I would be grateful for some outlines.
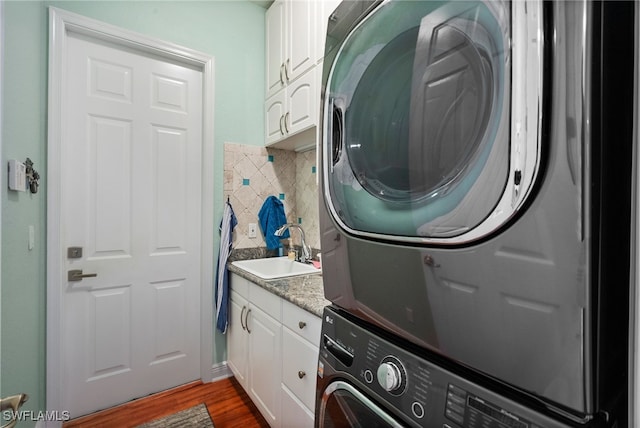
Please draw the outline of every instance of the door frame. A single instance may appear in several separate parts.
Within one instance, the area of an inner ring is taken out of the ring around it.
[[[61,342],[62,334],[62,285],[64,281],[62,267],[65,255],[60,248],[62,222],[61,213],[61,143],[66,137],[63,125],[62,100],[67,38],[74,33],[129,49],[142,54],[148,54],[195,68],[203,73],[202,134],[202,188],[201,203],[202,225],[200,288],[201,315],[200,326],[200,377],[203,382],[212,381],[213,329],[212,285],[214,276],[212,261],[214,256],[214,176],[213,172],[214,158],[214,58],[209,55],[140,34],[57,8],[49,7],[48,133],[47,180],[47,265],[46,288],[47,299],[46,334],[46,409],[62,411],[62,396],[64,380],[62,376],[63,363]]]

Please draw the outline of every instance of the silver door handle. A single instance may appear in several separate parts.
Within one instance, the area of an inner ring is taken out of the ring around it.
[[[71,282],[81,281],[84,278],[97,277],[97,273],[83,274],[83,271],[80,269],[76,269],[72,270],[68,270],[68,281]]]

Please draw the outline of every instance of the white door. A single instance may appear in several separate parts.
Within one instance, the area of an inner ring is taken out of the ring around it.
[[[164,60],[80,36],[69,36],[65,59],[67,72],[63,89],[63,140],[61,144],[61,250],[63,271],[79,270],[96,276],[63,283],[61,308],[62,325],[63,389],[62,406],[75,417],[200,378],[200,271],[202,107],[202,72]],[[67,257],[67,248],[82,247],[82,257]]]

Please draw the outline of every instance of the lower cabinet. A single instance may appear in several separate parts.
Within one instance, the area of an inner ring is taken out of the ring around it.
[[[230,320],[227,334],[228,366],[269,424],[275,428],[313,427],[314,419],[316,376],[321,325],[320,318],[286,301],[232,272],[230,276]]]
[[[280,298],[239,276],[232,274],[230,278],[231,283],[230,302],[230,318],[227,335],[228,347],[228,365],[242,386],[269,424],[275,427],[280,427],[280,395],[273,392],[279,390],[281,379],[281,359],[282,351],[281,306],[282,302]]]

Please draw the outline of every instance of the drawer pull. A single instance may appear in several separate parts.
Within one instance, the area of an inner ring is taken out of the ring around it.
[[[298,324],[298,325],[300,329],[304,329],[306,326],[306,322],[302,321],[301,320]]]
[[[301,379],[305,377],[306,375],[307,374],[303,371],[298,371],[298,377]]]

